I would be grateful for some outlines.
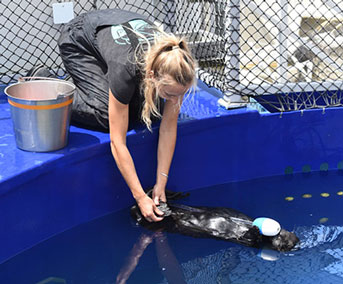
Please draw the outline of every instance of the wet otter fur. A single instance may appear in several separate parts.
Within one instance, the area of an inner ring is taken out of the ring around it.
[[[280,251],[291,251],[299,241],[298,237],[292,232],[282,229],[278,235],[274,236],[263,236],[257,227],[248,225],[249,222],[239,222],[233,221],[239,219],[253,222],[253,218],[233,209],[222,207],[196,207],[173,203],[166,203],[160,202],[159,209],[164,212],[164,219],[159,222],[148,222],[142,215],[137,204],[131,208],[131,214],[134,220],[147,229],[154,231],[162,231],[174,233],[178,233],[195,237],[215,238],[234,242],[248,246],[260,248],[268,248]]]

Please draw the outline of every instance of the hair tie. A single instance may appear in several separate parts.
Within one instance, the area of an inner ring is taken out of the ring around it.
[[[180,46],[178,45],[174,46],[173,45],[172,50],[174,50],[180,48]]]

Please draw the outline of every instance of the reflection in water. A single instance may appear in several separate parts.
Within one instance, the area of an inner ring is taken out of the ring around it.
[[[125,283],[138,264],[139,259],[149,244],[155,242],[157,257],[160,268],[165,278],[159,283],[190,283],[194,284],[221,283],[278,283],[282,284],[289,283],[343,283],[343,227],[318,225],[310,227],[298,227],[294,232],[300,237],[301,242],[297,250],[285,253],[280,253],[274,258],[261,257],[264,252],[256,249],[239,246],[234,246],[203,257],[199,257],[180,264],[169,246],[166,234],[162,233],[148,234],[142,234],[133,248],[117,278],[117,283]]]
[[[343,283],[343,227],[339,226],[328,226],[321,225],[310,227],[299,227],[295,232],[301,238],[301,243],[298,250],[286,253],[281,253],[280,256],[273,261],[267,261],[259,257],[255,249],[247,249],[243,247],[233,247],[202,258],[197,258],[182,264],[182,267],[187,283],[278,283],[282,284],[287,283]]]
[[[118,284],[124,284],[129,278],[132,273],[135,269],[138,264],[140,258],[143,254],[145,250],[148,246],[153,240],[153,236],[143,233],[135,244],[127,258],[125,263],[123,267],[121,269],[117,277],[116,282]]]
[[[169,284],[181,284],[186,283],[184,277],[182,269],[169,245],[168,240],[165,234],[161,232],[154,233],[142,233],[138,240],[135,244],[127,258],[125,264],[121,269],[117,277],[116,282],[118,284],[124,284],[129,278],[137,266],[141,257],[148,246],[155,240],[156,251],[159,264],[161,270],[164,276],[167,280]]]
[[[49,277],[35,284],[59,284],[57,283],[61,284],[65,284],[67,283],[65,279],[54,277]]]

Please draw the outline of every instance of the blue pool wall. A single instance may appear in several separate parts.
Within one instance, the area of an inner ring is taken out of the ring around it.
[[[278,113],[259,113],[255,108],[250,107],[227,111],[218,107],[216,92],[199,83],[199,88],[193,97],[185,102],[180,118],[177,143],[168,181],[168,188],[177,191],[189,191],[214,185],[280,175],[290,175],[303,172],[325,170],[341,170],[343,158],[342,138],[343,134],[343,108],[317,109],[300,112]],[[52,153],[31,153],[16,149],[8,104],[1,93],[0,98],[0,177],[0,230],[4,233],[0,234],[0,263],[33,246],[55,235],[81,224],[132,205],[134,201],[116,166],[111,154],[108,134],[71,127],[68,147]],[[148,189],[154,185],[156,166],[156,153],[159,127],[155,126],[152,134],[144,129],[135,129],[128,134],[127,143],[135,163],[138,174],[144,188]]]

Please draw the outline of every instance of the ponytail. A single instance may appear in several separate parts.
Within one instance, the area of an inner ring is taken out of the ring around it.
[[[151,116],[161,118],[160,108],[159,104],[160,100],[158,93],[159,88],[163,83],[163,78],[166,74],[177,83],[183,86],[186,86],[190,84],[195,84],[195,73],[196,63],[192,56],[188,46],[184,38],[180,38],[170,34],[163,33],[154,39],[155,41],[153,45],[148,44],[148,48],[145,54],[143,65],[143,78],[142,87],[145,99],[141,116],[148,129],[151,131]]]

